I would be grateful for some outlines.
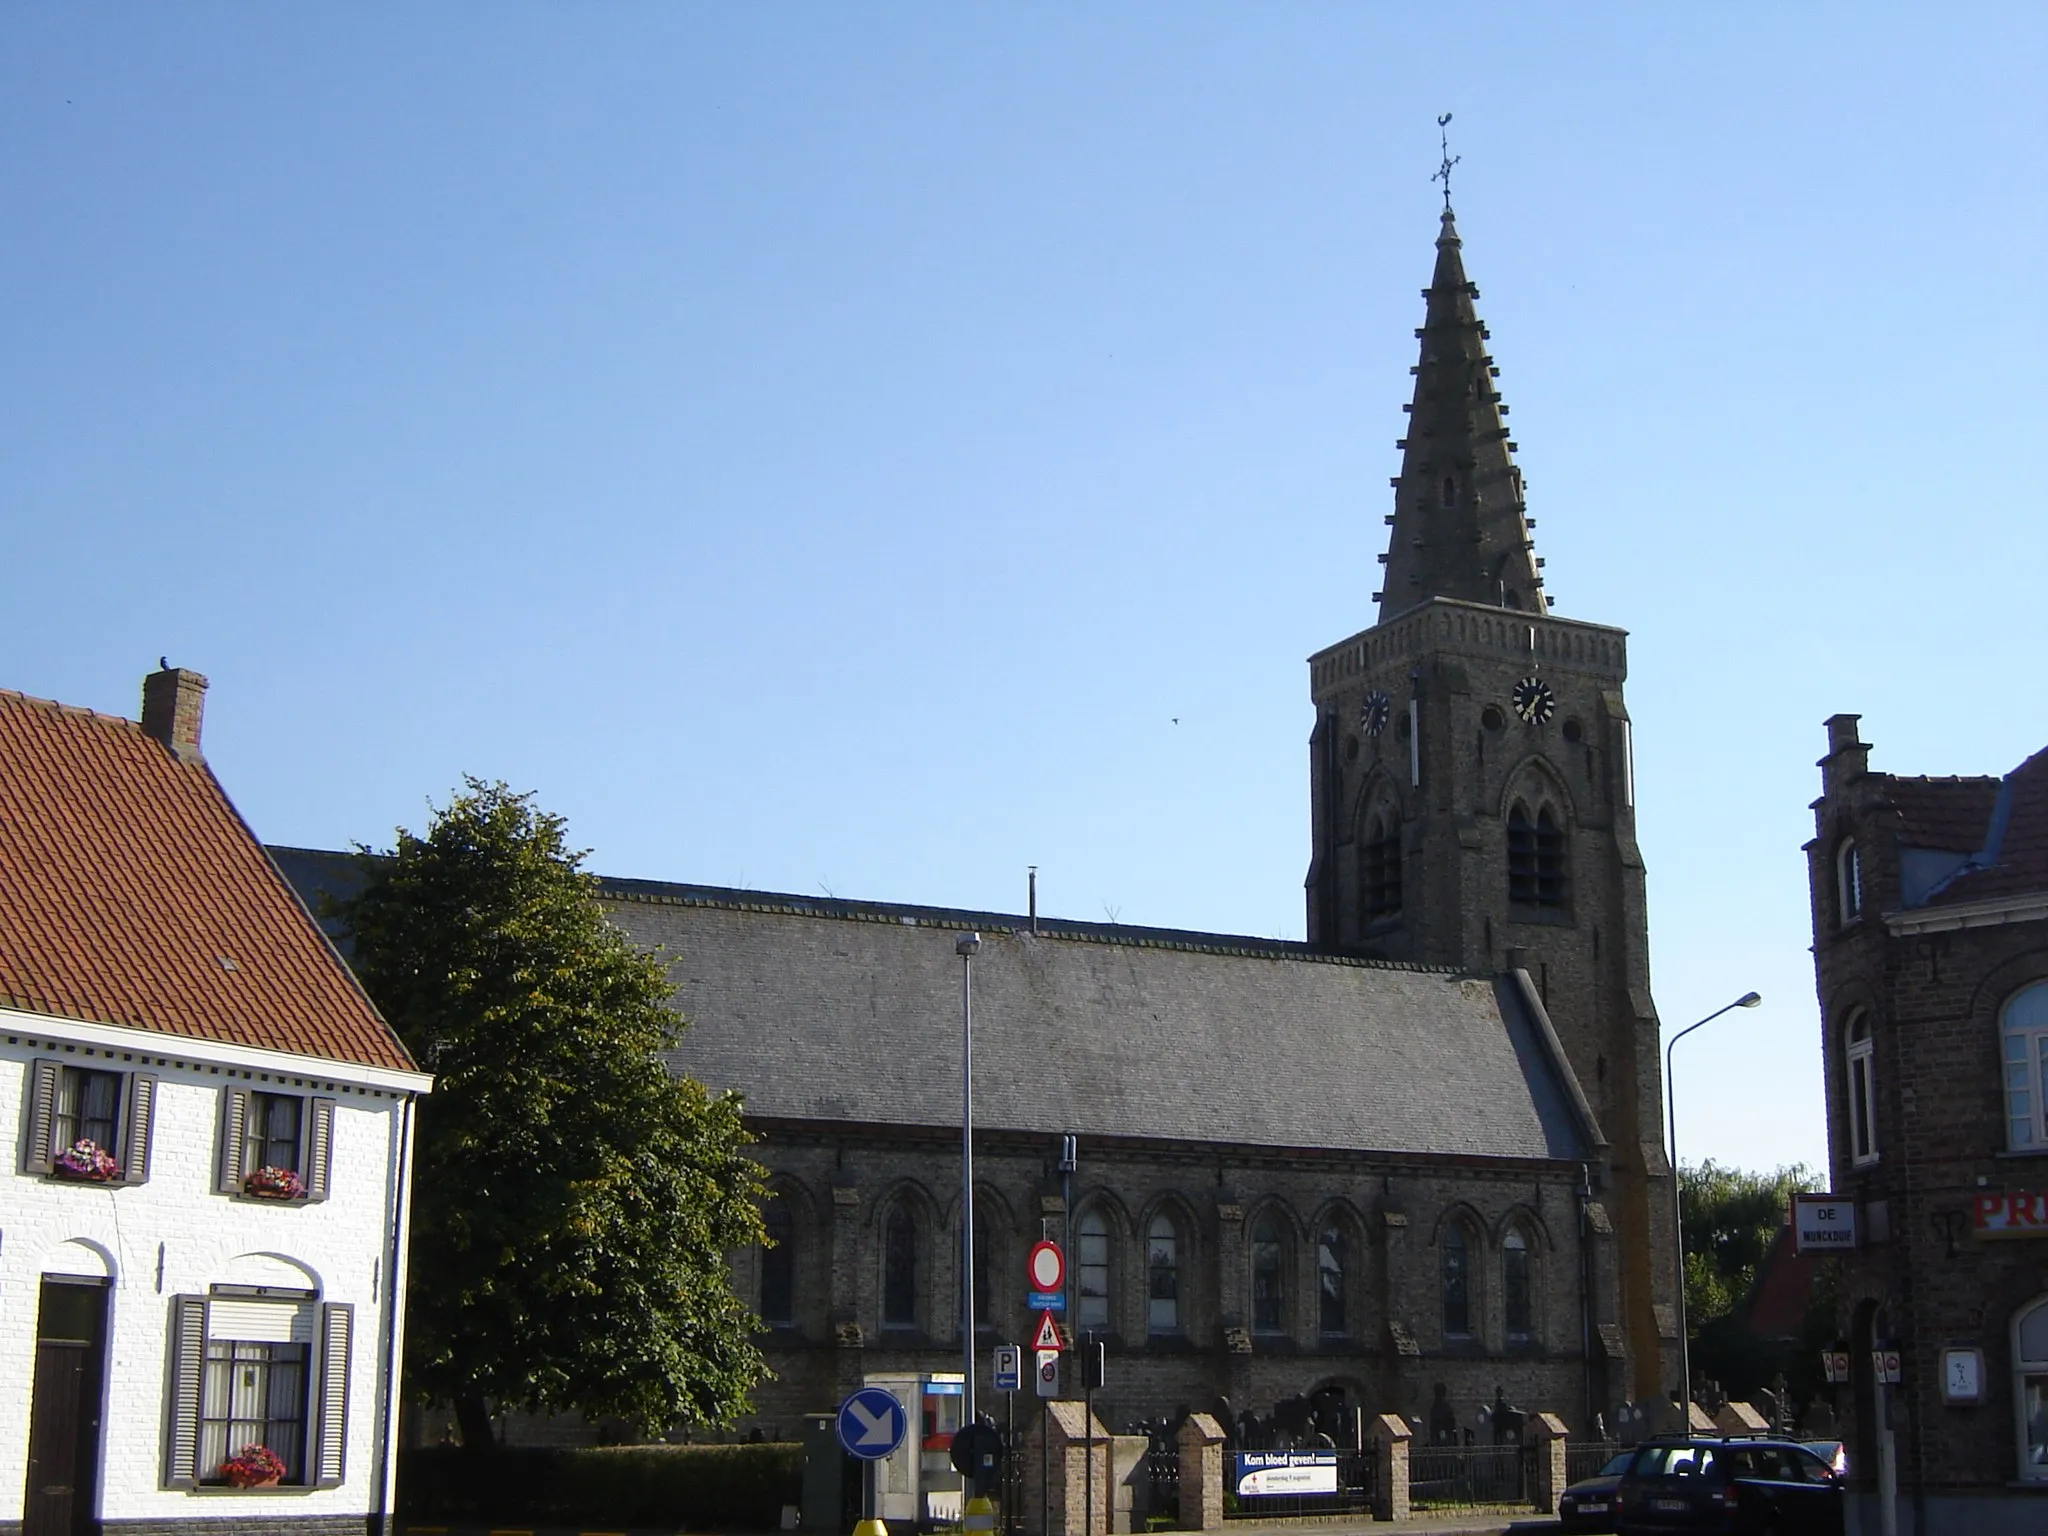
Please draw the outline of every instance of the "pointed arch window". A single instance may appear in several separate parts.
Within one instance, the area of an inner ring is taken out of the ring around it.
[[[1442,1330],[1446,1338],[1466,1338],[1471,1336],[1472,1328],[1470,1251],[1467,1230],[1461,1221],[1451,1221],[1444,1229],[1440,1243],[1440,1279]]]
[[[2009,1149],[2016,1151],[2037,1151],[2048,1147],[2048,1103],[2044,1103],[2044,1090],[2048,1090],[2048,982],[2038,982],[2013,995],[2002,1011],[2002,1056]]]
[[[1845,1033],[1845,1057],[1849,1139],[1853,1165],[1861,1166],[1876,1162],[1878,1155],[1875,1139],[1876,1098],[1874,1076],[1874,1043],[1869,1013],[1859,1008],[1850,1017]]]
[[[1253,1330],[1260,1333],[1281,1333],[1284,1327],[1284,1236],[1277,1215],[1269,1210],[1261,1216],[1253,1229],[1251,1249],[1252,1258]]]
[[[762,1321],[772,1327],[789,1327],[795,1322],[795,1276],[794,1225],[787,1197],[777,1196],[769,1201],[763,1213],[763,1222],[770,1245],[763,1248],[761,1259],[759,1307]]]
[[[1383,809],[1374,812],[1369,821],[1363,849],[1362,875],[1362,906],[1368,921],[1396,914],[1402,909],[1403,881],[1401,834],[1398,818]]]
[[[1566,842],[1562,822],[1548,803],[1532,816],[1526,804],[1518,800],[1508,813],[1508,839],[1509,893],[1512,904],[1559,909],[1565,905],[1566,881]]]
[[[1152,1217],[1147,1230],[1147,1328],[1151,1335],[1177,1334],[1180,1330],[1179,1244],[1177,1228],[1170,1216],[1162,1212]]]
[[[1324,1224],[1318,1238],[1317,1251],[1319,1333],[1325,1336],[1339,1337],[1348,1333],[1346,1304],[1347,1272],[1346,1267],[1347,1255],[1344,1230],[1336,1221]]]
[[[2048,1481],[2048,1298],[2041,1298],[2015,1315],[2012,1326],[2014,1367],[2013,1372],[2020,1433],[2020,1479],[2030,1482]]]
[[[889,1213],[884,1232],[884,1274],[882,1320],[884,1327],[912,1328],[917,1325],[919,1234],[915,1218],[906,1206],[899,1204]]]
[[[1532,1333],[1533,1297],[1531,1279],[1531,1254],[1527,1237],[1519,1228],[1511,1227],[1505,1235],[1502,1245],[1502,1292],[1505,1334],[1511,1343],[1527,1342]]]
[[[1084,1330],[1108,1331],[1110,1324],[1110,1232],[1106,1215],[1098,1208],[1084,1212],[1077,1225],[1076,1258],[1076,1325]]]

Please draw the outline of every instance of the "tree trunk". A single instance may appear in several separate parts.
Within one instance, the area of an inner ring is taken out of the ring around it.
[[[463,1444],[470,1451],[482,1453],[492,1451],[496,1444],[491,1415],[483,1397],[477,1394],[463,1394],[455,1396],[454,1405]]]

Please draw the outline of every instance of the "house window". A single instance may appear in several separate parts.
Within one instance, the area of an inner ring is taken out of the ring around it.
[[[201,1402],[199,1465],[201,1483],[227,1482],[221,1465],[250,1445],[266,1446],[284,1462],[283,1483],[303,1483],[307,1394],[307,1344],[208,1339]]]
[[[218,1192],[281,1199],[325,1200],[328,1194],[336,1099],[239,1088],[225,1090]]]
[[[2016,1151],[2048,1150],[2048,1104],[2044,1104],[2044,1088],[2048,1088],[2048,982],[2036,982],[2009,999],[2002,1013],[2002,1055],[2009,1149]]]
[[[882,1322],[884,1327],[915,1327],[917,1322],[918,1234],[915,1220],[907,1208],[900,1204],[892,1210],[885,1227],[883,1305]]]
[[[1402,906],[1402,852],[1399,824],[1379,811],[1371,819],[1364,844],[1362,878],[1364,911],[1369,920],[1398,913]]]
[[[1107,1218],[1098,1208],[1085,1213],[1078,1222],[1076,1263],[1077,1325],[1084,1330],[1108,1331],[1110,1316],[1110,1238]]]
[[[1845,840],[1837,851],[1835,863],[1838,926],[1845,926],[1858,920],[1861,914],[1861,869],[1860,852],[1854,840]]]
[[[1447,1338],[1464,1338],[1471,1336],[1470,1275],[1470,1259],[1467,1233],[1462,1223],[1454,1221],[1445,1226],[1440,1243],[1440,1272],[1442,1331]]]
[[[1346,1248],[1343,1228],[1334,1222],[1324,1225],[1319,1237],[1317,1248],[1319,1332],[1325,1336],[1341,1336],[1347,1333],[1346,1300]]]
[[[763,1214],[764,1226],[771,1245],[762,1249],[760,1277],[760,1306],[762,1320],[770,1326],[789,1327],[795,1322],[794,1294],[795,1284],[794,1224],[786,1197],[776,1197],[769,1202]]]
[[[2016,1315],[2013,1326],[2015,1388],[2017,1403],[2020,1479],[2035,1482],[2048,1481],[2048,1298],[2041,1298]]]
[[[244,1167],[251,1172],[267,1168],[299,1173],[300,1151],[300,1125],[303,1100],[297,1095],[251,1092],[244,1137]]]
[[[1283,1330],[1284,1296],[1283,1276],[1284,1242],[1279,1222],[1274,1213],[1266,1212],[1254,1226],[1251,1247],[1254,1332],[1278,1333]]]
[[[1152,1217],[1147,1232],[1147,1259],[1148,1333],[1155,1335],[1177,1334],[1182,1326],[1179,1311],[1178,1233],[1174,1223],[1164,1212]]]
[[[1527,1239],[1519,1229],[1511,1228],[1504,1237],[1502,1248],[1502,1271],[1504,1322],[1506,1335],[1511,1342],[1526,1342],[1532,1333],[1532,1307],[1530,1253]]]
[[[1526,805],[1518,801],[1510,810],[1508,821],[1508,855],[1510,898],[1515,905],[1560,908],[1565,904],[1566,872],[1564,828],[1553,810],[1546,804],[1532,817]]]
[[[122,1078],[118,1073],[65,1066],[60,1075],[54,1115],[54,1144],[60,1152],[82,1141],[89,1141],[102,1150],[119,1155],[118,1133]]]
[[[24,1171],[104,1184],[136,1184],[147,1179],[156,1077],[147,1073],[110,1071],[72,1065],[53,1058],[41,1058],[28,1065]]]
[[[1846,1060],[1849,1140],[1853,1164],[1862,1165],[1874,1162],[1878,1155],[1874,1136],[1875,1098],[1873,1042],[1868,1012],[1859,1009],[1852,1015],[1847,1028]]]

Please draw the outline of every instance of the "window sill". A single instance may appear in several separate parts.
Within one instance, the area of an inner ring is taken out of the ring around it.
[[[91,1189],[116,1190],[142,1186],[147,1180],[120,1179],[100,1180],[74,1177],[52,1173],[40,1174],[39,1179],[43,1184]]]
[[[2003,1160],[2022,1160],[2048,1158],[2048,1146],[2030,1148],[1999,1150],[1992,1155],[1996,1158]],[[2044,1479],[2040,1481],[2043,1487],[2048,1487],[2048,1479]]]
[[[325,1197],[306,1195],[291,1197],[282,1197],[255,1195],[241,1192],[217,1191],[235,1203],[278,1208],[296,1208],[324,1203]]]
[[[1541,906],[1510,902],[1509,921],[1516,924],[1548,926],[1572,926],[1573,920],[1569,906]]]
[[[189,1494],[204,1498],[220,1497],[241,1498],[256,1496],[299,1496],[308,1495],[322,1490],[312,1485],[279,1483],[270,1486],[242,1488],[226,1484],[202,1484],[186,1490]]]

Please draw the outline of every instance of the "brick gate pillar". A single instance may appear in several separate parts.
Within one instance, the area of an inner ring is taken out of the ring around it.
[[[1540,1514],[1556,1514],[1558,1497],[1569,1482],[1567,1467],[1567,1428],[1556,1414],[1543,1412],[1530,1415],[1525,1424],[1525,1437],[1532,1441],[1535,1454],[1531,1493],[1534,1510]]]
[[[1184,1422],[1178,1434],[1180,1529],[1199,1531],[1221,1530],[1223,1526],[1223,1454],[1224,1431],[1212,1415],[1195,1412]]]
[[[1368,1439],[1375,1467],[1374,1517],[1379,1520],[1407,1519],[1410,1513],[1409,1448],[1413,1432],[1403,1419],[1393,1414],[1381,1414],[1372,1420],[1368,1428]]]
[[[1109,1531],[1114,1498],[1112,1487],[1112,1438],[1078,1401],[1047,1401],[1038,1422],[1027,1433],[1023,1447],[1025,1529],[1045,1531],[1046,1536],[1102,1536]],[[1083,1509],[1089,1481],[1088,1458],[1091,1429],[1093,1458],[1093,1522],[1084,1528]],[[1049,1453],[1049,1474],[1043,1500],[1040,1493],[1040,1460]]]

